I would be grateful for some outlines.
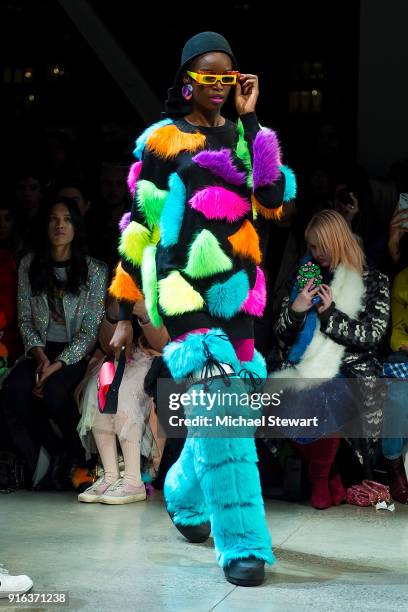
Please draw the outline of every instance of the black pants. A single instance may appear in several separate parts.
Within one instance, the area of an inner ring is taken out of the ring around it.
[[[27,358],[16,365],[7,378],[2,389],[4,413],[9,425],[11,436],[15,445],[26,460],[29,470],[33,473],[37,462],[39,446],[43,445],[50,454],[56,454],[62,451],[66,452],[71,463],[84,464],[84,451],[76,429],[79,419],[79,413],[73,397],[73,392],[85,374],[86,366],[85,360],[64,367],[46,380],[43,390],[44,400],[39,400],[32,395],[35,379],[36,361],[31,358]],[[58,356],[65,345],[58,343],[47,343],[44,350],[51,362]],[[54,420],[62,435],[62,442],[56,435],[48,419]]]

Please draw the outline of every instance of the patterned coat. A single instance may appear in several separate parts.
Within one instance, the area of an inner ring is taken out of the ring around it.
[[[323,336],[332,339],[335,344],[344,346],[338,372],[345,377],[358,379],[358,386],[361,397],[361,430],[363,437],[374,439],[381,435],[382,423],[383,403],[385,395],[383,384],[380,378],[382,369],[378,356],[378,351],[387,331],[390,315],[389,281],[386,276],[373,269],[365,268],[361,277],[363,289],[358,314],[352,318],[336,307],[336,302],[320,317],[320,330]],[[284,350],[285,358],[303,324],[303,319],[294,315],[290,308],[289,296],[283,300],[279,317],[274,327],[276,335]],[[316,367],[315,377],[323,376],[320,368]],[[353,291],[353,285],[345,291]],[[286,361],[282,367],[288,366]]]
[[[282,165],[280,147],[273,130],[261,129],[254,113],[248,113],[237,125],[229,121],[223,126],[212,128],[192,126],[185,120],[172,121],[166,120],[149,128],[136,142],[135,156],[142,160],[134,165],[129,180],[134,199],[130,218],[124,224],[119,249],[122,258],[111,287],[111,293],[121,301],[131,303],[140,298],[142,289],[151,320],[157,326],[163,320],[172,339],[193,330],[221,328],[232,338],[253,338],[253,316],[261,316],[265,303],[265,286],[258,235],[253,224],[255,214],[260,214],[272,219],[282,214],[282,203],[292,199],[296,191],[295,179],[290,169]]]

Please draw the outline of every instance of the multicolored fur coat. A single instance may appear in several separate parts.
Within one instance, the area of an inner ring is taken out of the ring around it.
[[[293,172],[282,164],[280,146],[274,130],[260,128],[255,113],[247,113],[237,124],[227,121],[223,126],[211,128],[193,126],[183,119],[172,121],[168,119],[149,127],[136,141],[135,156],[139,161],[132,166],[129,176],[129,186],[134,198],[132,209],[121,221],[122,233],[119,248],[121,259],[109,291],[121,301],[122,318],[126,318],[132,303],[144,296],[151,321],[158,327],[163,321],[172,339],[194,330],[220,329],[231,339],[253,338],[253,317],[262,315],[267,297],[258,236],[253,224],[254,216],[259,214],[269,219],[277,219],[282,215],[284,203],[294,198],[296,193],[296,182]]]

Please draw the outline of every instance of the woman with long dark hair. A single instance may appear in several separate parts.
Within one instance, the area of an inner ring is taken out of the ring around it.
[[[55,469],[63,454],[68,468],[84,462],[83,450],[76,429],[79,417],[72,393],[86,371],[86,358],[96,343],[98,327],[103,316],[107,277],[107,270],[105,265],[87,256],[82,217],[75,202],[67,198],[58,197],[46,210],[41,224],[35,251],[22,259],[19,269],[18,294],[18,322],[25,349],[25,358],[19,361],[6,379],[3,389],[5,410],[14,442],[26,460],[32,478],[37,466],[39,446],[43,445],[51,455],[51,469]],[[63,438],[62,451],[60,442],[56,442],[49,424],[50,417],[58,427]],[[45,415],[42,410],[33,411],[32,404],[33,395],[44,400]],[[36,436],[41,428],[41,440]]]

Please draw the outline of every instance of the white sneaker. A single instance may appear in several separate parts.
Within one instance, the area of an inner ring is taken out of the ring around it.
[[[6,598],[12,594],[23,594],[30,590],[33,585],[33,581],[29,576],[25,575],[14,576],[10,575],[6,569],[0,567],[0,598]]]
[[[125,482],[123,478],[120,478],[115,484],[111,485],[101,497],[99,502],[106,504],[125,504],[146,500],[146,491],[145,486],[135,487]]]
[[[106,491],[112,484],[105,481],[103,475],[100,478],[83,492],[78,495],[78,501],[88,503],[95,503],[101,501],[102,496]]]

